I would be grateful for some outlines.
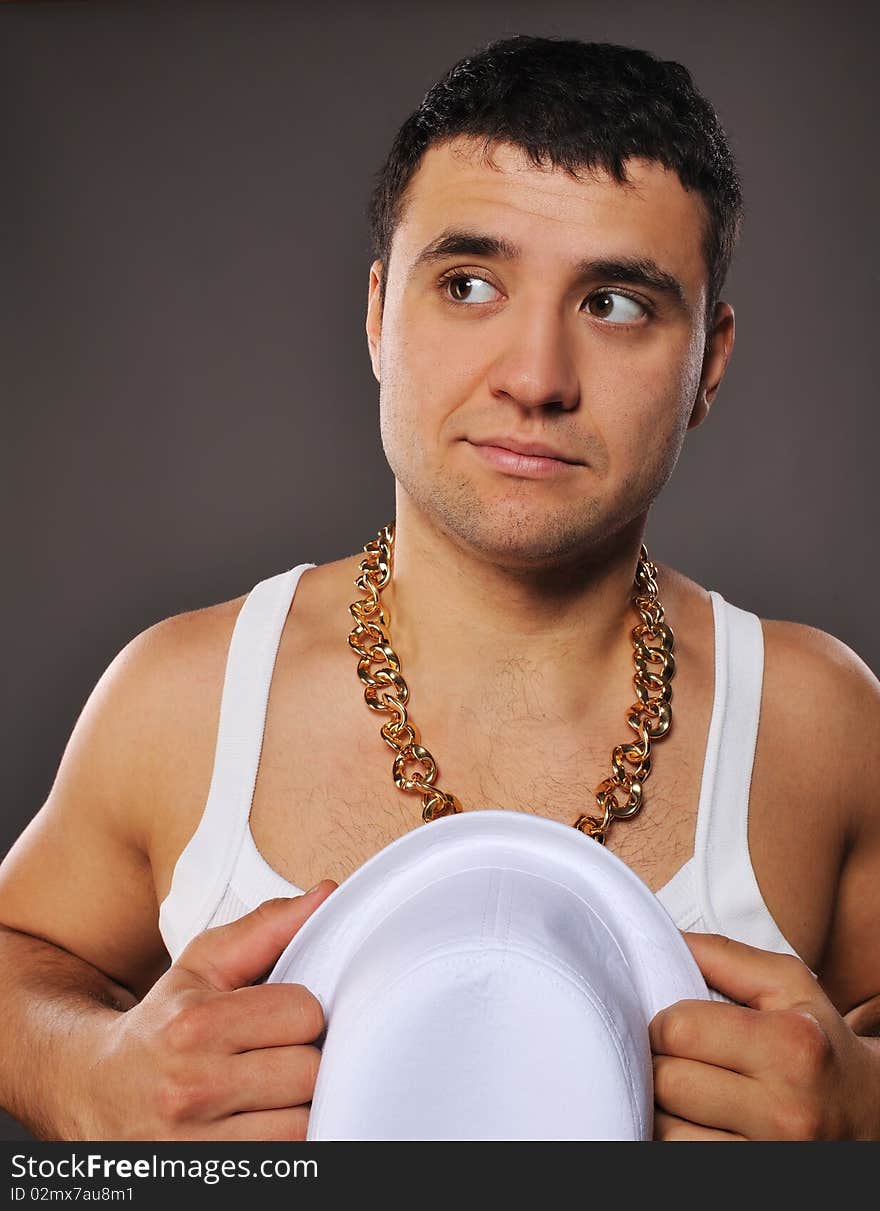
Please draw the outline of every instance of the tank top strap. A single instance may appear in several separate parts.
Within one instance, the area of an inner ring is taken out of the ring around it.
[[[211,783],[201,820],[175,866],[171,887],[159,910],[159,927],[170,953],[177,954],[185,941],[205,929],[233,871],[247,828],[260,759],[271,682],[282,632],[301,573],[317,565],[304,563],[259,582],[248,594],[236,619],[227,657]]]
[[[725,601],[719,593],[710,590],[715,624],[715,693],[695,835],[695,883],[701,914],[708,929],[768,950],[795,953],[775,923],[761,895],[751,861],[748,840],[748,816],[751,782],[759,723],[764,667],[764,645],[760,618]]]

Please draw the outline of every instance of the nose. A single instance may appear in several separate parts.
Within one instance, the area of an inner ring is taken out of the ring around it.
[[[566,320],[557,307],[532,301],[517,310],[509,308],[505,316],[506,323],[501,334],[502,347],[489,368],[488,384],[494,396],[509,399],[527,409],[543,405],[555,405],[565,410],[575,408],[580,400],[580,384],[571,348],[571,334],[567,331]]]

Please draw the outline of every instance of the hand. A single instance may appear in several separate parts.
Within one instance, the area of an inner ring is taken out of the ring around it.
[[[84,1139],[135,1139],[304,1140],[321,1051],[312,1043],[325,1029],[321,1004],[306,987],[296,984],[252,984],[267,973],[296,932],[336,885],[326,879],[308,894],[291,899],[271,900],[231,924],[207,930],[192,941],[141,1002],[114,1020],[92,1072],[89,1104]]]
[[[880,1139],[880,1055],[845,1023],[807,967],[796,957],[761,950],[718,935],[684,934],[686,940],[708,984],[741,1004],[683,1000],[659,1012],[650,1024],[650,1040],[654,1054],[655,1140],[736,1140]]]

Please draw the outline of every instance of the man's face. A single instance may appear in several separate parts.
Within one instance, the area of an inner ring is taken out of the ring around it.
[[[653,162],[628,161],[629,186],[601,174],[574,179],[561,170],[537,169],[520,149],[502,143],[485,163],[475,140],[459,139],[427,151],[408,188],[403,217],[393,237],[383,313],[379,305],[379,261],[372,267],[367,325],[373,367],[380,384],[380,421],[384,450],[399,487],[428,522],[491,558],[526,567],[578,558],[646,512],[675,466],[688,427],[701,422],[720,379],[733,341],[733,311],[720,303],[708,342],[705,324],[707,271],[702,250],[705,214],[701,197],[685,190],[676,174]],[[529,478],[493,460],[476,443],[506,438],[545,443],[573,462]]]

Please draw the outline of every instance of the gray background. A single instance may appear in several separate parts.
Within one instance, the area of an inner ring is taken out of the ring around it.
[[[165,616],[239,595],[266,576],[304,561],[322,562],[355,552],[394,514],[393,482],[379,440],[377,393],[362,332],[370,255],[366,218],[367,193],[397,128],[438,76],[460,57],[495,37],[526,33],[623,42],[684,63],[718,110],[741,166],[749,213],[725,297],[736,307],[738,343],[708,424],[689,436],[679,468],[651,517],[650,552],[761,616],[795,619],[831,631],[880,669],[874,609],[880,579],[874,557],[877,321],[876,22],[870,3],[636,2],[477,0],[432,4],[356,2],[141,3],[111,2],[0,6],[0,138],[4,142],[0,214],[0,358],[5,689],[0,823],[3,853],[45,798],[78,712],[104,668],[131,636]],[[7,1120],[5,1138],[28,1138]]]

